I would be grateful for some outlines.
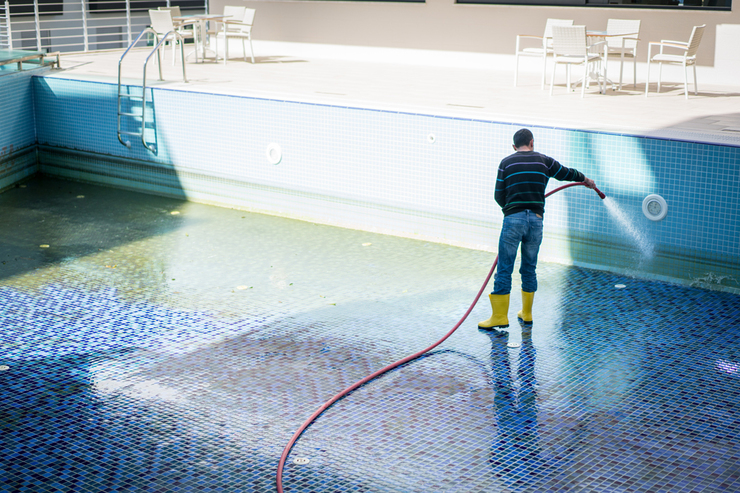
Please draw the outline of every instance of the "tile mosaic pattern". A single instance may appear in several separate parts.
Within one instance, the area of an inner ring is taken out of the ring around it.
[[[265,99],[155,88],[150,90],[147,139],[158,151],[152,154],[136,141],[129,150],[118,142],[115,129],[115,84],[39,77],[34,79],[39,156],[44,173],[231,206],[355,228],[425,238],[484,249],[495,249],[493,230],[500,228],[501,216],[492,196],[499,159],[511,152],[511,137],[520,124]],[[638,241],[598,203],[596,195],[582,188],[554,196],[547,204],[546,253],[549,260],[693,281],[710,277],[726,288],[740,291],[740,219],[735,191],[740,187],[740,147],[723,146],[535,126],[536,148],[585,173],[625,212],[642,240]],[[642,199],[656,192],[668,201],[669,215],[658,223],[642,215]],[[280,145],[283,159],[276,166],[268,161],[267,148],[273,143]],[[655,253],[648,261],[641,260],[643,242]],[[563,183],[552,180],[551,189]]]
[[[40,178],[0,195],[0,364],[9,367],[0,372],[0,492],[273,492],[275,469],[283,446],[302,421],[332,395],[373,371],[434,342],[457,321],[475,295],[493,260],[490,253],[214,207],[72,182]],[[508,333],[479,332],[475,321],[488,318],[490,308],[482,300],[462,327],[437,350],[359,389],[320,416],[292,451],[284,477],[288,492],[545,492],[651,492],[738,491],[740,478],[740,297],[542,262],[531,331],[516,324],[517,296],[512,296]],[[294,458],[309,458],[308,465],[295,465]]]
[[[21,149],[35,143],[35,131],[34,108],[32,82],[32,72],[23,72],[3,75],[0,79],[0,100],[2,104],[3,110],[0,114],[0,147],[6,154],[10,148]]]
[[[0,191],[33,174],[37,171],[36,158],[32,152],[35,147],[36,141],[33,92],[32,87],[32,75],[46,69],[35,69],[27,72],[0,73]]]

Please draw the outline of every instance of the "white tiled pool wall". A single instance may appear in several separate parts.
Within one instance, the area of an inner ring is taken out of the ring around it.
[[[156,146],[154,154],[133,137],[131,149],[119,144],[116,134],[116,85],[38,76],[32,82],[40,170],[48,174],[313,221],[461,245],[495,251],[502,215],[492,196],[499,159],[511,152],[511,136],[521,125],[469,119],[160,89],[149,90],[147,142]],[[737,192],[740,181],[740,148],[542,127],[528,125],[535,134],[536,148],[596,180],[599,187],[622,208],[637,234],[655,247],[655,256],[646,256],[631,235],[611,217],[595,193],[578,186],[548,198],[545,237],[540,259],[578,264],[650,277],[667,277],[687,282],[704,279],[733,291],[739,284],[726,276],[740,279],[740,221]],[[668,203],[668,217],[656,223],[642,214],[642,199],[653,192],[662,195]],[[14,139],[27,146],[29,135],[1,131],[2,146]],[[280,146],[283,159],[276,165],[269,161],[267,151],[271,143]],[[3,99],[12,98],[3,80],[0,86]],[[133,131],[140,123],[131,119],[123,127]],[[27,89],[16,88],[28,101]],[[552,179],[550,189],[563,184]]]

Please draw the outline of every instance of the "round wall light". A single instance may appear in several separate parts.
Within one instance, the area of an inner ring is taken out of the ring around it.
[[[642,205],[642,209],[645,216],[652,221],[659,221],[666,217],[667,213],[667,203],[662,196],[655,194],[651,194],[644,199]]]
[[[280,163],[282,158],[282,153],[281,149],[279,145],[275,143],[271,143],[266,150],[266,154],[268,161],[271,164],[276,165]]]
[[[429,144],[434,144],[436,141],[436,137],[435,135],[430,133],[427,137],[427,140]]]

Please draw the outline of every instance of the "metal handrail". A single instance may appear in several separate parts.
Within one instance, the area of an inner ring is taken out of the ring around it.
[[[146,78],[148,63],[155,51],[157,52],[158,60],[158,64],[160,75],[160,80],[164,80],[162,76],[161,62],[161,58],[159,50],[160,46],[165,42],[170,34],[174,34],[176,42],[179,37],[181,52],[181,59],[183,74],[183,81],[187,83],[185,63],[184,39],[175,29],[165,34],[162,39],[147,57],[144,64],[143,71],[143,75],[142,94],[143,98],[142,105],[142,142],[144,146],[152,152],[156,152],[156,149],[151,146],[147,145],[144,139],[144,131],[146,107]]]
[[[139,42],[144,35],[149,32],[157,36],[156,31],[149,27],[147,27],[139,34],[134,42],[130,44],[119,59],[118,67],[117,112],[117,134],[119,142],[128,148],[131,148],[131,142],[122,140],[121,119],[121,97],[123,96],[121,92],[121,69],[123,60],[135,44]],[[150,147],[144,142],[144,120],[142,117],[142,130],[141,134],[142,142],[146,148]],[[144,108],[146,103],[146,94],[142,93],[142,108]],[[161,68],[161,57],[159,57],[159,62],[160,80],[163,80]],[[158,43],[157,48],[160,47]]]
[[[152,56],[156,51],[159,73],[159,80],[163,81],[160,47],[165,43],[170,35],[174,35],[175,42],[179,41],[181,49],[181,59],[183,74],[183,81],[187,83],[185,63],[184,43],[184,39],[177,31],[173,30],[166,33],[151,51],[145,61],[143,68],[143,74],[142,93],[141,98],[142,104],[141,140],[144,147],[153,152],[156,152],[156,148],[147,144],[145,140],[146,108],[146,91],[147,67]],[[118,68],[117,110],[118,114],[117,121],[117,135],[120,143],[130,149],[131,143],[122,139],[122,134],[129,135],[139,135],[132,133],[121,131],[121,116],[126,114],[121,112],[121,97],[132,97],[128,95],[121,94],[121,69],[123,60],[129,52],[140,40],[145,33],[153,33],[156,40],[160,36],[153,28],[147,27],[139,34],[134,42],[130,44],[119,59]]]
[[[74,53],[100,51],[101,42],[104,50],[112,43],[123,49],[130,45],[137,31],[148,25],[147,11],[151,8],[152,1],[140,0],[102,0],[93,4],[91,0],[18,0],[14,1],[0,0],[0,37],[3,47],[26,49],[60,51],[67,53]],[[208,0],[202,0],[202,5],[190,8],[208,12]],[[99,31],[119,27],[120,33],[110,33],[110,38],[105,38],[108,34]],[[80,36],[79,42],[73,42],[71,37],[65,36],[77,30]],[[170,0],[155,0],[154,4],[171,6]]]
[[[10,10],[9,1],[5,0],[4,5],[4,23],[6,34],[2,36],[7,39],[5,43],[8,49],[12,49],[13,42],[12,37],[12,31],[10,17]]]

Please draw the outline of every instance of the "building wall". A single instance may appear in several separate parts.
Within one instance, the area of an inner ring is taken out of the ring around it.
[[[134,138],[129,148],[119,143],[116,134],[116,84],[39,77],[34,79],[40,171],[51,175],[358,229],[392,234],[494,251],[503,217],[493,199],[497,163],[505,154],[517,125],[491,121],[191,92],[149,88],[146,139],[154,153]],[[592,177],[607,194],[611,210],[593,192],[581,186],[565,190],[548,199],[541,260],[583,265],[646,277],[667,278],[687,283],[702,282],[740,291],[740,216],[736,191],[740,185],[740,147],[714,145],[532,126],[538,138],[538,149]],[[648,220],[642,213],[642,199],[656,192],[668,201],[669,215],[659,223]],[[271,143],[281,146],[282,159],[274,165],[267,156]],[[141,122],[131,118],[123,127],[133,131]],[[551,180],[550,190],[562,183]]]
[[[530,34],[541,35],[547,18],[571,19],[592,29],[605,29],[608,18],[642,19],[638,57],[641,62],[647,58],[648,42],[664,39],[687,41],[694,25],[708,24],[698,53],[699,64],[709,66],[714,64],[718,25],[740,25],[740,6],[736,5],[732,12],[684,11],[660,9],[609,8],[601,7],[565,7],[456,4],[454,0],[428,0],[424,3],[356,2],[293,0],[242,1],[238,0],[211,0],[210,12],[221,12],[224,5],[242,4],[257,10],[253,38],[261,40],[346,45],[509,54],[514,54],[516,34]],[[726,30],[719,38],[724,43],[736,46],[740,45],[740,35],[735,31]]]

